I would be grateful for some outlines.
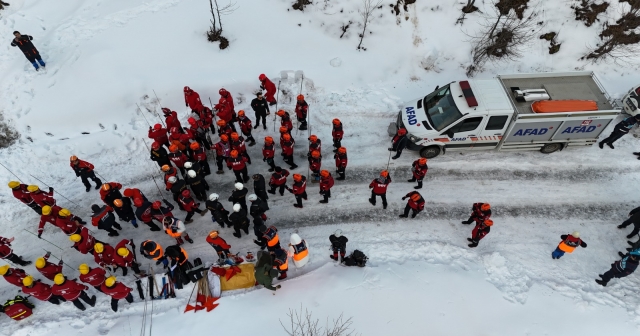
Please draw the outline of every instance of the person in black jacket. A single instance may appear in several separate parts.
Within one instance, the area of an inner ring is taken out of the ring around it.
[[[136,206],[135,215],[137,219],[141,222],[145,224],[153,231],[162,231],[153,221],[151,214],[151,202],[140,199],[137,200],[134,200],[134,204]],[[136,204],[135,202],[140,202]]]
[[[268,199],[268,195],[266,191],[266,184],[264,176],[261,174],[253,174],[252,178],[254,182],[254,193],[262,200],[263,200],[266,204]]]
[[[396,160],[395,159],[399,158],[403,150],[406,146],[408,141],[406,134],[407,134],[406,129],[400,128],[395,135],[392,140],[392,147],[387,149],[390,151],[395,151],[396,153],[392,158],[392,159]]]
[[[27,35],[21,35],[19,31],[14,31],[13,34],[16,37],[11,41],[11,46],[16,47],[16,46],[23,52],[25,56],[38,72],[39,67],[38,63],[44,68],[46,65],[42,59],[38,51],[31,41],[34,37]]]
[[[173,176],[169,177],[168,182],[172,184],[170,191],[171,191],[173,198],[173,199],[178,205],[180,209],[180,210],[184,210],[184,208],[180,202],[178,202],[179,197],[184,190],[187,190],[187,185],[185,181],[181,179],[180,179],[176,176]]]
[[[240,205],[245,212],[245,213],[249,211],[248,210],[245,197],[246,197],[248,193],[248,189],[244,187],[243,183],[237,182],[234,186],[235,188],[228,200],[230,202],[233,204],[240,204]]]
[[[165,148],[160,144],[156,142],[153,142],[151,146],[150,155],[150,159],[154,161],[158,164],[160,168],[164,165],[168,165],[171,166],[171,162],[168,157],[168,154]]]
[[[348,238],[342,235],[342,230],[338,229],[329,238],[332,246],[333,254],[329,257],[334,260],[338,260],[338,251],[343,261],[346,253],[346,245],[348,241]]]
[[[634,228],[631,233],[627,235],[628,239],[633,237],[639,233],[640,231],[640,207],[638,207],[634,209],[627,215],[630,217],[621,224],[616,227],[620,229],[621,229],[625,228],[631,224],[633,224]],[[634,244],[630,242],[630,246]]]
[[[124,199],[118,199],[114,200],[114,206],[113,208],[121,221],[130,222],[136,229],[138,226],[134,211],[133,211],[131,199],[127,197],[122,198]]]
[[[232,235],[238,238],[241,238],[241,234],[240,230],[243,230],[247,235],[249,232],[248,230],[250,221],[247,217],[247,211],[241,208],[240,204],[234,204],[233,209],[234,213],[229,216],[229,218],[233,225],[235,231]]]
[[[185,179],[186,182],[194,193],[197,199],[204,202],[207,198],[206,194],[206,190],[209,190],[209,185],[205,180],[203,176],[198,176],[195,171],[189,170]]]
[[[595,282],[605,287],[609,281],[613,278],[622,278],[634,273],[637,268],[639,263],[638,259],[640,256],[640,251],[635,250],[630,252],[628,256],[623,257],[621,260],[614,262],[611,266],[610,270],[598,276],[602,279],[596,279]]]
[[[638,121],[640,121],[640,115],[635,116],[626,118],[617,124],[615,125],[614,129],[610,135],[605,139],[599,142],[598,146],[602,149],[605,143],[612,149],[614,149],[613,143],[629,132]]]
[[[268,219],[265,213],[269,208],[267,203],[260,198],[256,194],[252,194],[247,197],[251,203],[249,210],[249,212],[253,219],[254,226],[258,226],[264,225],[264,220]]]
[[[268,102],[263,97],[262,93],[257,93],[257,98],[253,99],[251,103],[251,106],[254,112],[255,112],[256,122],[254,129],[257,129],[260,124],[260,120],[262,119],[263,127],[266,131],[267,126],[266,125],[266,115],[270,114]]]
[[[205,204],[206,208],[201,214],[203,217],[207,212],[207,210],[210,210],[212,215],[212,221],[217,223],[223,228],[225,227],[225,223],[229,227],[233,226],[228,217],[229,213],[218,200],[219,199],[219,195],[213,192],[209,197]]]
[[[91,208],[93,212],[92,216],[92,223],[100,229],[109,232],[108,236],[117,236],[120,234],[115,230],[113,229],[114,227],[119,230],[123,230],[120,224],[116,222],[115,217],[111,208],[107,205],[100,206],[96,204],[92,204]]]
[[[191,282],[187,275],[187,271],[193,267],[191,263],[187,259],[188,257],[185,251],[178,245],[174,245],[166,247],[164,255],[167,260],[169,264],[169,273],[173,280],[176,289],[182,289],[184,284],[185,285]]]

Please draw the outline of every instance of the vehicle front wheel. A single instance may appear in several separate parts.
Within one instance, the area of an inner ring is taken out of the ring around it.
[[[420,150],[420,153],[421,157],[425,158],[430,159],[437,157],[440,153],[442,149],[438,146],[430,146],[424,148]]]
[[[548,154],[555,152],[563,148],[561,143],[551,143],[549,144],[545,144],[540,150],[541,153]]]

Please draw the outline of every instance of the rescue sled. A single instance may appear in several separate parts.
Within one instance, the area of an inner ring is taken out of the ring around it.
[[[531,104],[531,108],[534,113],[546,113],[569,112],[576,112],[597,111],[598,107],[597,102],[592,100],[545,100],[541,101],[537,101]]]

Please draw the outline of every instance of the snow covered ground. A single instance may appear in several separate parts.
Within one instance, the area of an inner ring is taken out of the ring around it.
[[[541,335],[566,331],[584,335],[637,334],[640,320],[639,280],[636,274],[602,288],[592,280],[604,271],[626,245],[625,231],[615,229],[638,200],[639,163],[630,152],[638,150],[637,139],[627,136],[616,143],[616,149],[582,148],[546,155],[538,153],[453,152],[429,161],[430,170],[422,193],[427,200],[426,210],[416,220],[397,220],[406,193],[411,190],[409,165],[418,155],[408,151],[390,165],[392,179],[387,210],[369,205],[367,184],[386,166],[388,158],[386,129],[403,101],[424,95],[438,85],[463,78],[469,59],[468,35],[480,24],[480,14],[471,14],[463,26],[453,26],[462,6],[456,1],[419,0],[397,18],[384,1],[364,42],[367,51],[357,52],[358,1],[318,0],[304,12],[289,10],[292,0],[243,0],[222,23],[232,46],[222,52],[203,36],[209,25],[207,0],[14,0],[0,15],[0,111],[22,135],[17,144],[0,152],[0,161],[27,183],[41,184],[32,175],[53,186],[71,201],[58,196],[58,202],[87,220],[90,204],[99,202],[97,192],[86,193],[67,165],[72,153],[95,164],[100,176],[143,190],[149,197],[160,198],[151,176],[159,176],[145,146],[147,123],[159,121],[153,112],[159,106],[168,106],[186,117],[181,88],[189,84],[206,102],[217,99],[222,85],[233,94],[238,108],[248,109],[260,72],[278,78],[281,70],[303,70],[308,78],[302,92],[309,100],[312,132],[324,140],[324,167],[331,167],[330,119],[338,117],[345,123],[345,145],[350,153],[346,181],[336,184],[330,204],[320,205],[316,186],[309,186],[310,197],[303,210],[294,209],[292,195],[271,197],[269,216],[285,242],[294,230],[310,243],[311,265],[293,272],[275,296],[264,288],[225,295],[214,312],[183,315],[183,310],[192,286],[178,292],[178,299],[154,302],[153,335],[211,331],[234,335],[281,335],[288,309],[309,308],[317,318],[353,317],[353,327],[363,335],[383,335],[399,332],[405,335]],[[610,94],[618,98],[639,81],[633,65],[591,64],[576,60],[596,43],[601,22],[589,28],[572,19],[571,1],[537,1],[544,32],[560,31],[561,52],[549,56],[544,40],[532,41],[524,57],[516,62],[490,65],[478,78],[489,78],[498,73],[594,70]],[[58,307],[39,302],[34,316],[18,324],[3,317],[3,335],[139,334],[145,307],[139,300],[114,315],[102,295],[97,306],[82,313],[69,304]],[[60,250],[22,230],[36,231],[38,217],[15,201],[5,186],[0,189],[0,236],[16,236],[15,251],[33,261],[48,249],[74,267],[91,259],[69,249]],[[350,239],[349,250],[361,248],[371,259],[364,270],[334,266],[328,258],[328,235],[340,226]],[[471,228],[460,224],[477,200],[493,204],[496,225],[476,250],[466,247]],[[31,35],[48,65],[46,71],[36,73],[10,41],[14,29]],[[187,226],[196,244],[186,246],[190,256],[213,262],[214,253],[203,238],[214,226],[206,216]],[[562,235],[578,229],[589,246],[554,262],[549,256]],[[125,226],[122,236],[140,241],[151,237],[165,246],[172,242],[166,235]],[[291,111],[300,83],[292,80],[281,84],[280,106]],[[223,200],[231,193],[232,179],[229,173],[208,178]],[[250,238],[235,239],[228,228],[221,232],[237,253],[256,249]],[[70,245],[67,237],[48,225],[43,236],[62,248]],[[254,161],[248,172],[266,174],[266,165],[259,160],[260,146],[248,149]],[[306,133],[295,133],[297,160],[304,163]],[[15,288],[0,280],[0,300],[16,295]],[[267,130],[255,130],[256,140],[275,133],[270,119]],[[614,0],[608,12],[613,22],[623,5]],[[350,20],[355,22],[341,40],[339,27]],[[1,169],[0,182],[15,178]],[[118,243],[99,231],[98,239]],[[433,62],[432,71],[422,67]],[[64,269],[70,277],[76,270]]]

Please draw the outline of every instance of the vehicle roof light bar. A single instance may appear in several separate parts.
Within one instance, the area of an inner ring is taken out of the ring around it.
[[[468,81],[460,81],[459,83],[462,90],[465,98],[469,107],[477,107],[478,103],[472,90]]]

